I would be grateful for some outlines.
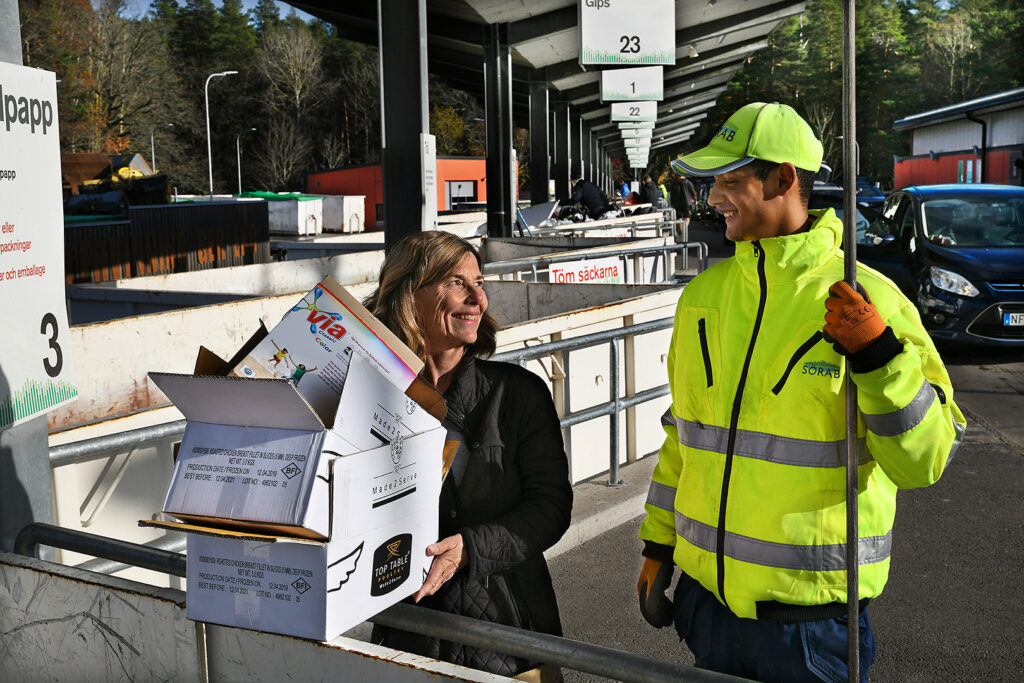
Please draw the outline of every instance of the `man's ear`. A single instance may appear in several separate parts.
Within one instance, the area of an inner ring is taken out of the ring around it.
[[[797,178],[797,174],[794,164],[787,162],[782,162],[777,169],[778,186],[777,184],[777,194],[781,196],[787,194],[792,191],[799,193],[799,184]]]

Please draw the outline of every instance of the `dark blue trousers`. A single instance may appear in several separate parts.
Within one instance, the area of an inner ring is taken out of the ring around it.
[[[717,600],[715,596],[686,574],[681,572],[674,594],[674,618],[676,630],[694,655],[697,667],[766,682],[794,683],[822,681],[840,683],[847,681],[847,616],[813,622],[791,623],[739,618]],[[866,608],[860,615],[860,676],[862,683],[868,683],[868,670],[875,658],[875,642]]]

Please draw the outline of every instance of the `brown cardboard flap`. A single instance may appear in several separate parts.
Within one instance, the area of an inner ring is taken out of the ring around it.
[[[267,524],[234,522],[228,519],[195,517],[191,521],[181,522],[149,520],[138,520],[139,527],[151,527],[174,531],[245,540],[275,542],[280,540],[314,542],[320,543],[328,540],[303,528],[291,526]],[[210,524],[203,523],[208,519]]]
[[[260,319],[260,327],[231,359],[226,361],[204,346],[201,346],[198,353],[194,371],[194,375],[207,375],[226,376],[268,333],[264,323]]]
[[[447,407],[442,396],[433,388],[417,377],[406,390],[405,394],[426,410],[431,415],[439,421],[443,421],[447,412]]]
[[[442,452],[442,481],[443,483],[447,476],[459,447],[460,441],[446,440]]]

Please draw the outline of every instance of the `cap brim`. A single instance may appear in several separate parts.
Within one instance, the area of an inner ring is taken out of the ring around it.
[[[703,155],[700,151],[679,159],[673,160],[670,164],[671,168],[680,175],[699,176],[712,176],[731,171],[743,166],[753,161],[754,157],[743,157],[739,158],[731,157]]]

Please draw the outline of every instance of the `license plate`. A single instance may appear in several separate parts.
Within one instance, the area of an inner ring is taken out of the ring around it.
[[[1024,313],[1003,313],[1003,326],[1024,326]]]

